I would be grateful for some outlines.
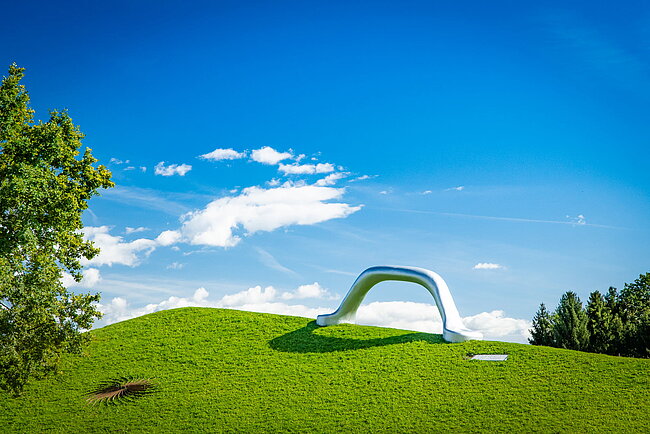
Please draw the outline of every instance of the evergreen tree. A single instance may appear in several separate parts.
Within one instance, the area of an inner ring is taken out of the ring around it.
[[[648,357],[650,354],[650,272],[642,275],[632,283],[626,283],[620,294],[620,306],[621,316],[624,327],[624,354],[637,357]]]
[[[543,303],[541,303],[540,307],[532,321],[531,338],[529,338],[529,343],[533,345],[537,345],[554,346],[553,319]]]
[[[598,290],[591,293],[587,306],[587,328],[589,332],[589,345],[588,350],[592,352],[601,353],[608,353],[614,337],[612,333],[612,315],[604,298]]]
[[[610,330],[611,338],[607,353],[613,355],[621,355],[625,353],[624,332],[623,322],[620,313],[620,308],[619,295],[617,289],[611,286],[604,298],[607,308],[611,315],[610,324]]]
[[[555,314],[554,329],[554,336],[557,347],[583,351],[587,349],[589,342],[589,333],[587,327],[587,316],[583,308],[580,300],[576,293],[569,291],[562,296]]]

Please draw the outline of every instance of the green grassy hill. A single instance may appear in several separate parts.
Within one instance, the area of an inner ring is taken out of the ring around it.
[[[0,394],[0,432],[200,431],[288,432],[334,432],[527,431],[650,431],[650,360],[623,358],[526,345],[481,341],[458,344],[443,343],[439,335],[372,327],[348,325],[318,328],[311,319],[208,308],[188,308],[159,312],[95,330],[87,355],[66,357],[60,375],[31,383],[19,399]],[[153,393],[126,403],[87,405],[84,394],[106,380],[123,376],[155,378],[157,385]],[[510,358],[504,362],[469,361],[466,356],[479,353],[508,353]]]

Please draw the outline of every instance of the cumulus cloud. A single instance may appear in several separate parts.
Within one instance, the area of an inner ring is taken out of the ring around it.
[[[506,268],[503,265],[495,263],[478,263],[472,267],[474,268],[472,269],[479,270],[477,269],[491,270],[502,269]]]
[[[356,323],[361,324],[395,328],[433,333],[442,334],[442,321],[437,307],[433,304],[393,301],[395,302],[376,302],[361,306],[357,313]],[[531,323],[526,320],[506,317],[504,312],[500,310],[496,310],[489,312],[483,312],[476,315],[464,317],[463,322],[468,328],[482,332],[485,340],[498,340],[523,343],[527,343]]]
[[[160,233],[156,240],[157,243],[162,246],[168,246],[179,242],[181,238],[181,234],[177,231],[167,230]]]
[[[139,265],[142,259],[152,253],[158,246],[168,246],[180,241],[180,233],[176,231],[164,231],[155,239],[140,238],[133,241],[125,241],[123,237],[111,235],[109,226],[102,226],[96,227],[88,226],[82,229],[84,239],[92,241],[96,247],[100,249],[100,253],[90,260],[82,259],[82,265],[93,265],[97,266],[118,264],[125,265],[132,267]]]
[[[328,299],[337,298],[324,288],[317,282],[312,283],[314,284],[300,285],[295,291],[282,293],[280,297],[284,300],[316,298],[319,299]]]
[[[217,148],[211,152],[199,156],[201,158],[214,161],[227,160],[233,160],[247,157],[245,152],[238,152],[231,148],[227,148],[225,149],[221,148]]]
[[[290,152],[279,152],[272,148],[268,146],[263,147],[252,151],[251,154],[251,158],[252,160],[263,164],[274,165],[293,156]]]
[[[176,175],[183,176],[192,169],[192,166],[187,164],[171,164],[165,167],[165,162],[161,161],[156,165],[154,169],[156,175],[167,176],[165,177]]]
[[[347,173],[339,172],[340,173],[335,173],[328,175],[324,178],[318,180],[315,184],[315,185],[320,186],[328,186],[333,185],[339,180],[349,175]]]
[[[76,282],[73,277],[69,273],[63,272],[61,281],[64,287],[68,288],[79,287],[87,288],[91,288],[101,281],[101,275],[99,270],[95,268],[88,268],[82,271],[82,279],[80,282]]]
[[[156,241],[148,239],[139,239],[129,242],[124,242],[123,237],[115,236],[109,234],[110,228],[107,226],[94,227],[88,226],[82,230],[85,239],[93,242],[96,247],[100,248],[100,253],[90,260],[82,260],[82,265],[106,265],[121,264],[133,267],[139,264],[140,258],[137,254],[149,255],[156,247]]]
[[[359,210],[361,206],[354,206],[344,203],[333,203],[328,201],[340,198],[345,189],[308,185],[285,184],[280,187],[267,189],[256,187],[245,188],[239,196],[228,196],[212,201],[203,209],[183,215],[183,224],[180,231],[183,238],[193,244],[226,247],[232,247],[242,240],[235,232],[242,231],[246,236],[259,231],[270,231],[292,225],[310,225],[337,218],[343,218]]]
[[[330,163],[320,163],[316,164],[306,164],[302,165],[296,164],[280,164],[278,170],[284,173],[285,175],[290,174],[316,174],[329,173],[335,170],[334,166]]]
[[[311,285],[303,285],[294,291],[286,292],[280,292],[271,286],[263,288],[259,285],[237,293],[225,295],[217,300],[208,300],[209,293],[204,287],[199,288],[189,297],[182,297],[172,296],[158,303],[152,303],[140,308],[132,308],[124,297],[113,298],[108,304],[98,304],[98,308],[105,315],[97,325],[105,325],[162,310],[184,307],[204,307],[227,308],[265,313],[272,313],[297,316],[312,317],[331,311],[330,307],[311,308],[300,304],[288,304],[281,301],[285,294],[291,294],[298,298],[309,298],[319,294],[329,294],[319,285],[315,283]]]
[[[130,308],[126,299],[119,297],[104,305],[99,305],[100,310],[106,315],[101,323],[109,324],[160,310],[191,306],[202,307],[229,308],[241,310],[316,318],[318,314],[331,313],[335,307],[331,306],[313,308],[302,304],[288,304],[288,300],[305,299],[324,300],[332,297],[329,292],[316,282],[308,285],[302,285],[293,291],[281,292],[270,286],[263,288],[259,285],[237,293],[225,295],[217,300],[208,300],[209,294],[205,288],[198,288],[191,297],[171,297],[158,303],[152,303],[140,308]],[[375,302],[359,307],[356,319],[357,324],[387,327],[431,333],[442,334],[442,321],[437,307],[432,304],[397,301],[390,302]],[[506,317],[504,312],[500,310],[489,311],[462,318],[468,328],[482,332],[486,340],[501,340],[513,342],[526,343],[531,325],[530,321]]]

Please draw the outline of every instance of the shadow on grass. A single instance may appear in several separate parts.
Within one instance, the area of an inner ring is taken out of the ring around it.
[[[311,321],[306,326],[273,339],[269,341],[269,345],[272,349],[283,352],[304,353],[324,353],[329,352],[353,350],[422,341],[434,344],[445,343],[441,335],[415,332],[401,335],[382,338],[365,339],[343,338],[339,337],[323,336],[313,332],[320,328],[315,321]]]

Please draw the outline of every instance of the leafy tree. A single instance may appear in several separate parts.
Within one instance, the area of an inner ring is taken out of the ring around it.
[[[0,86],[0,388],[19,394],[29,377],[42,375],[55,369],[62,351],[79,352],[85,339],[80,331],[91,326],[94,319],[100,316],[93,303],[99,300],[99,294],[71,294],[61,283],[62,272],[69,272],[77,282],[82,279],[80,259],[94,257],[99,251],[81,237],[81,214],[87,207],[87,202],[99,189],[113,187],[110,173],[104,166],[94,167],[96,160],[87,148],[79,158],[79,149],[83,135],[65,111],[51,111],[49,121],[35,123],[25,87],[19,83],[25,71],[14,64]]]
[[[590,295],[586,310],[587,314],[587,328],[589,332],[589,343],[588,350],[592,352],[601,353],[609,353],[610,348],[615,338],[613,334],[612,325],[612,314],[607,304],[605,299],[599,291],[593,291]]]
[[[553,318],[542,302],[538,311],[533,319],[531,333],[531,338],[529,338],[529,343],[533,345],[537,345],[554,346]]]
[[[588,348],[589,338],[589,333],[587,327],[587,316],[583,308],[580,300],[576,293],[569,291],[562,295],[560,302],[555,312],[554,331],[555,340],[558,347],[583,351]]]

